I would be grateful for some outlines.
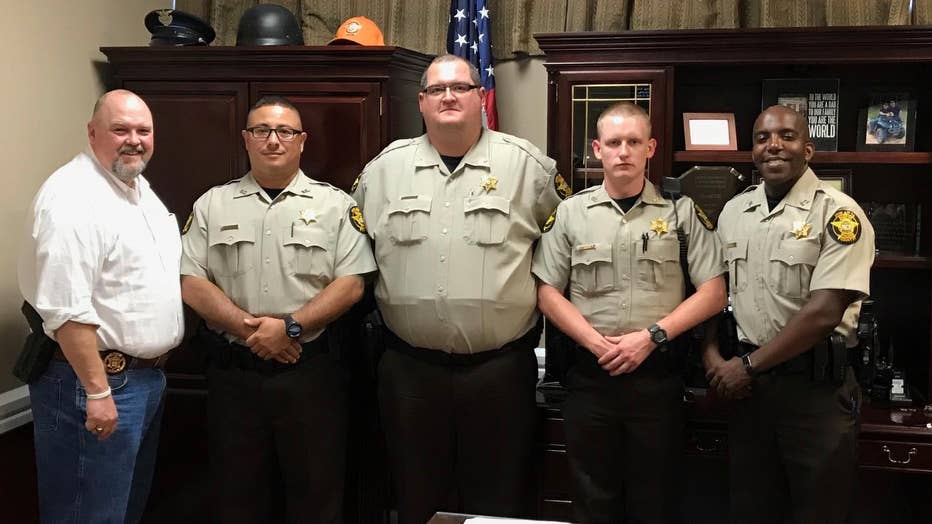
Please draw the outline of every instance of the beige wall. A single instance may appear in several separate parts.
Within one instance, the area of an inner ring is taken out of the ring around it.
[[[16,262],[26,209],[38,187],[48,175],[82,149],[86,141],[86,125],[95,99],[103,92],[103,84],[98,73],[99,64],[107,61],[97,48],[112,45],[146,45],[150,36],[143,24],[145,13],[171,4],[164,0],[39,0],[32,2],[0,0],[0,64],[4,80],[0,85],[4,126],[0,126],[0,156],[3,160],[3,190],[0,194],[0,235],[6,239],[0,253],[0,358],[0,393],[21,384],[9,373],[27,330],[19,312],[21,298],[16,279]]]
[[[496,81],[496,104],[498,109],[500,124],[500,130],[529,140],[546,153],[547,139],[547,77],[543,58],[529,58],[521,60],[514,60],[497,63],[494,70]]]

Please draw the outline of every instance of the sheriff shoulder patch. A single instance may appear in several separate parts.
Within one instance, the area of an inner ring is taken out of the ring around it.
[[[189,230],[192,224],[193,220],[193,211],[192,211],[186,221],[182,228],[181,232],[181,236],[182,235],[186,234]]]
[[[836,241],[842,244],[853,244],[859,240],[861,233],[861,226],[857,216],[853,211],[847,210],[839,210],[834,213],[827,224],[827,229],[831,237]]]
[[[367,234],[367,230],[363,215],[359,207],[354,205],[349,211],[349,215],[350,221],[355,229],[361,233]]]
[[[571,188],[560,174],[556,174],[554,177],[554,186],[557,193],[561,199],[565,199],[573,193]]]
[[[542,231],[545,233],[550,231],[553,227],[555,223],[555,219],[556,211],[554,211],[548,218],[542,228]]]
[[[694,202],[694,207],[695,213],[697,217],[700,222],[707,230],[712,231],[715,229],[715,226],[710,219],[702,209],[699,205]]]

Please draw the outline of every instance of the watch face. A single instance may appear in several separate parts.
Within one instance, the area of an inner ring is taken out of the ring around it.
[[[301,327],[295,324],[288,325],[287,332],[288,336],[292,338],[298,338],[301,334]]]

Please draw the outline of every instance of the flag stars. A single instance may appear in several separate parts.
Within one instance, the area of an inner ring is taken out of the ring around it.
[[[455,19],[459,20],[466,19],[465,10],[461,10],[459,8],[454,16]]]
[[[488,76],[494,76],[494,70],[491,64],[484,70],[487,72]]]
[[[479,42],[483,42],[484,38],[485,35],[481,33],[478,36],[478,40]]]
[[[468,43],[466,39],[466,35],[462,35],[458,34],[455,43],[461,45],[468,45]]]
[[[488,19],[489,17],[489,12],[487,8],[483,6],[483,8],[479,11],[480,17]]]
[[[478,53],[478,44],[475,42],[474,41],[470,47],[473,53]]]

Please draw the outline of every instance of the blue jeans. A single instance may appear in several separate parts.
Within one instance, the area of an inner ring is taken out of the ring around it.
[[[141,519],[152,481],[165,386],[165,376],[160,369],[133,369],[108,377],[118,414],[117,430],[106,440],[100,441],[85,428],[87,395],[68,362],[53,360],[46,372],[29,386],[34,422],[34,434],[38,475],[40,514],[42,523],[135,523]]]

